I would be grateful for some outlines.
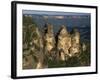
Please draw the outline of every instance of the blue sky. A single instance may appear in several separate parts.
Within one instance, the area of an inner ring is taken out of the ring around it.
[[[66,12],[60,12],[48,11],[42,11],[30,10],[23,10],[23,12],[22,10],[23,14],[31,14],[44,15],[81,15],[79,16],[84,15],[90,15],[90,13],[78,13]]]

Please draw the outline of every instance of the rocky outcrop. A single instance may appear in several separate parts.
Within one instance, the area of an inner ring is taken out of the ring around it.
[[[69,49],[71,46],[71,38],[69,33],[64,25],[62,25],[60,30],[58,34],[57,48],[58,51],[61,58],[61,60],[65,60],[66,56],[70,55],[69,50]]]
[[[82,43],[82,50],[85,51],[86,51],[87,48],[85,43]]]
[[[45,57],[43,53],[43,42],[41,34],[38,28],[38,26],[37,28],[34,24],[30,24],[32,25],[29,25],[26,33],[28,35],[23,34],[28,38],[24,39],[27,41],[25,43],[24,41],[23,48],[23,69],[30,69],[35,68],[39,69],[42,68],[47,67],[47,65],[43,63],[45,63],[45,59],[44,61]],[[28,47],[28,48],[25,47],[29,46]]]
[[[45,32],[41,32],[41,30],[39,30],[39,29],[35,24],[31,23],[29,26],[28,21],[28,19],[27,21],[25,16],[25,22],[26,20],[27,24],[24,24],[23,29],[23,40],[24,38],[23,43],[23,69],[31,69],[35,68],[36,69],[47,68],[48,66],[48,60],[57,61],[55,60],[68,61],[69,58],[74,57],[79,57],[82,49],[82,51],[86,51],[87,46],[84,44],[83,42],[81,46],[80,38],[80,34],[78,30],[77,29],[73,29],[71,33],[69,32],[68,31],[66,26],[62,25],[56,37],[55,36],[53,30],[53,25],[47,23],[45,26],[44,31]],[[29,17],[27,18],[30,20],[33,18]]]
[[[80,38],[80,34],[78,30],[77,29],[73,29],[71,35],[71,44],[72,44],[69,50],[70,52],[70,56],[79,56],[80,51],[81,51]]]
[[[35,48],[36,47],[41,50],[43,47],[43,42],[41,34],[38,28],[39,27],[35,27],[32,25],[30,26],[34,27],[31,35],[31,40],[30,44],[32,47],[32,44]]]
[[[50,24],[46,24],[46,25],[45,29],[46,27],[44,37],[44,44],[45,50],[49,55],[51,53],[52,49],[56,48],[55,47],[55,39],[53,31],[53,26]]]

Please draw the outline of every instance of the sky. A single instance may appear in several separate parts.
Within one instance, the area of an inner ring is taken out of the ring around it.
[[[49,11],[42,11],[30,10],[23,10],[23,12],[22,10],[23,14],[32,14],[45,15],[90,15],[90,13],[78,13],[66,12],[61,12]]]
[[[53,25],[54,34],[55,32],[56,34],[59,30],[61,26],[61,25],[65,25],[68,30],[71,31],[73,27],[77,27],[81,33],[81,35],[84,31],[85,33],[83,37],[85,36],[85,38],[90,40],[90,31],[91,23],[90,25],[91,21],[91,14],[89,13],[79,13],[65,12],[60,12],[46,11],[40,11],[28,10],[24,10],[22,11],[23,15],[33,16],[32,17],[33,19],[40,29],[44,29],[43,28],[46,23],[49,23]]]
[[[87,26],[91,26],[90,25],[91,14],[89,13],[77,13],[73,12],[75,13],[71,12],[62,12],[48,11],[43,11],[29,10],[24,10],[22,11],[23,15],[28,15],[32,16],[37,23],[43,25],[45,21],[47,21],[53,24],[57,24],[55,25],[59,24],[58,27],[60,24],[64,24],[66,27],[66,25],[69,26],[85,26],[83,25]]]

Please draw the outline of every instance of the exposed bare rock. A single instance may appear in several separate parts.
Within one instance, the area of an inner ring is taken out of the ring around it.
[[[33,29],[33,33],[31,35],[31,39],[32,39],[30,43],[31,46],[32,44],[39,48],[43,48],[43,43],[41,35],[39,30],[38,27],[34,27]],[[32,25],[31,24],[31,26],[32,26]]]
[[[30,44],[32,44],[31,48],[30,48],[32,52],[33,56],[33,59],[35,59],[36,67],[36,69],[39,69],[47,67],[47,65],[45,61],[45,56],[43,52],[43,46],[44,48],[43,43],[42,36],[38,28],[36,26],[34,30],[33,28],[32,41]],[[33,62],[33,64],[34,64],[34,63]]]
[[[31,69],[36,68],[36,64],[38,63],[34,62],[34,60],[32,56],[33,55],[28,54],[24,54],[23,57],[23,69]],[[33,63],[34,63],[34,64],[33,65]]]
[[[86,44],[84,43],[82,43],[82,50],[85,51],[86,51]]]
[[[23,69],[32,69],[37,68],[38,69],[47,67],[47,65],[44,59],[45,59],[45,57],[43,53],[43,42],[41,34],[38,28],[39,27],[37,27],[33,24],[32,24],[28,26],[27,35],[26,35],[28,39],[26,39],[27,42],[23,44],[25,45],[23,45],[24,47],[22,48],[26,47],[26,43],[28,42],[28,43],[27,46],[28,44],[28,49],[27,50],[23,50]]]
[[[38,69],[47,68],[48,66],[48,64],[46,60],[45,61],[46,58],[44,54],[43,53],[37,54],[36,53],[35,57],[37,65],[36,63],[36,69]]]
[[[42,68],[47,68],[48,66],[47,63],[45,59],[46,59],[44,54],[42,53],[40,51],[34,50],[35,51],[27,52],[31,54],[26,54],[24,53],[24,55],[23,55],[23,69],[42,69]],[[24,52],[25,52],[25,51]]]
[[[42,52],[40,51],[38,52],[37,52],[35,56],[37,61],[36,64],[37,62],[36,68],[38,69],[47,68],[48,67],[47,58],[45,54],[44,54],[42,50]]]
[[[79,57],[82,50],[83,52],[87,50],[87,44],[81,42],[80,41],[80,34],[78,30],[77,29],[73,29],[71,33],[69,33],[66,26],[62,25],[56,37],[55,36],[53,32],[53,25],[47,23],[45,26],[44,31],[40,30],[39,29],[35,24],[35,23],[32,22],[32,16],[26,16],[28,15],[24,16],[25,21],[24,19],[23,22],[24,20],[23,29],[23,69],[40,69],[49,67],[51,66],[48,66],[53,64],[48,62],[52,61],[53,62],[61,60],[61,62],[64,62],[63,66],[64,64],[66,67],[66,62],[72,59],[74,62],[74,60],[78,60],[78,62],[80,58]],[[81,43],[83,44],[81,46],[80,42]],[[81,55],[85,55],[83,54],[85,53],[81,54]],[[72,58],[76,57],[75,58],[75,59]],[[28,23],[29,22],[31,23]],[[62,66],[62,63],[61,64]]]
[[[81,49],[80,42],[80,34],[77,29],[73,29],[71,37],[71,45],[72,43],[70,50],[70,56],[79,56],[80,50],[81,50],[80,47]]]
[[[54,47],[55,49],[55,39],[53,31],[53,26],[50,24],[46,24],[46,27],[44,37],[44,42],[45,46],[44,44],[45,50],[46,51],[49,53],[51,53],[51,51]]]
[[[61,56],[61,60],[65,60],[65,55],[69,55],[69,49],[71,46],[71,39],[70,35],[67,30],[65,26],[63,25],[62,24],[60,31],[58,35],[57,48],[58,51],[59,49],[60,53],[59,53]]]

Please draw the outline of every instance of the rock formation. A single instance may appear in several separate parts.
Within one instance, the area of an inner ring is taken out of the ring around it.
[[[50,24],[46,24],[46,27],[44,37],[44,43],[45,51],[48,51],[46,52],[50,54],[53,48],[54,50],[55,46],[55,39],[53,31],[53,26]]]
[[[43,63],[45,63],[44,58],[45,57],[43,53],[43,42],[42,37],[38,28],[39,27],[34,26],[34,24],[32,24],[28,26],[27,32],[27,36],[28,40],[26,41],[27,42],[22,45],[25,46],[22,48],[26,50],[23,50],[23,68],[25,69],[28,68],[26,69],[30,68],[29,69],[33,68],[37,68],[38,69],[43,68],[47,66],[47,65]],[[28,48],[29,49],[25,48],[25,47],[27,44]]]
[[[42,37],[39,30],[38,27],[35,27],[33,26],[34,28],[33,28],[33,31],[32,30],[31,39],[33,39],[31,40],[30,45],[33,45],[39,49],[42,49],[43,48],[43,40],[42,40]],[[32,26],[32,25],[31,25]]]
[[[68,57],[65,57],[70,55],[69,50],[69,49],[71,46],[71,39],[70,35],[67,30],[65,26],[63,25],[62,25],[60,30],[58,34],[57,48],[57,49],[59,52],[59,54],[61,58],[61,60],[65,60],[65,58],[66,58]]]
[[[85,51],[86,51],[86,44],[84,43],[82,43],[82,50]]]
[[[79,56],[80,50],[81,50],[80,41],[80,34],[78,30],[77,29],[73,29],[72,31],[71,38],[71,45],[72,43],[70,50],[69,49],[70,53],[70,56]]]
[[[77,29],[73,29],[71,33],[69,33],[66,26],[62,25],[57,35],[57,37],[56,37],[55,36],[53,32],[53,25],[49,24],[46,24],[44,30],[43,34],[34,23],[33,25],[32,20],[31,23],[29,24],[28,25],[28,21],[26,17],[28,16],[26,16],[24,21],[26,21],[27,23],[23,25],[23,40],[24,38],[23,43],[23,69],[35,69],[33,68],[39,69],[48,67],[48,60],[53,60],[51,61],[60,60],[64,62],[64,61],[66,62],[69,58],[74,57],[79,57],[79,56],[81,52],[81,50],[85,52],[87,47],[84,42],[82,45],[81,47],[80,40],[80,34],[78,30]],[[33,19],[30,17],[28,17],[29,20],[31,20]],[[55,41],[55,38],[57,39]]]

